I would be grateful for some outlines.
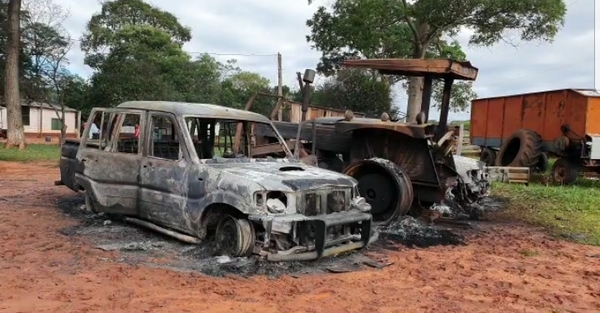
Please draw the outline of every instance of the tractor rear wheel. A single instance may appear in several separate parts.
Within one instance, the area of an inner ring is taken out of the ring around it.
[[[542,150],[542,139],[536,132],[526,129],[519,129],[512,134],[502,145],[496,159],[496,165],[499,166],[525,167],[534,168],[538,164]]]
[[[379,158],[372,158],[357,162],[347,167],[343,173],[357,179],[360,194],[371,206],[371,213],[375,224],[386,225],[390,223],[399,216],[407,214],[410,210],[412,206],[414,195],[411,181],[407,174],[401,170],[399,166],[388,160]]]

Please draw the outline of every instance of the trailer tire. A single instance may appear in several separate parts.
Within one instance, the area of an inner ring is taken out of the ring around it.
[[[542,150],[542,139],[536,132],[526,129],[519,129],[512,134],[503,144],[500,149],[496,159],[496,165],[499,166],[527,167],[531,168],[537,166]]]
[[[554,184],[563,185],[569,185],[573,183],[577,180],[578,172],[578,167],[575,163],[571,161],[566,158],[560,158],[553,164],[552,171],[552,175],[551,179]]]
[[[543,152],[540,155],[539,160],[535,168],[537,172],[542,173],[546,172],[548,168],[549,163],[547,154]]]
[[[484,162],[487,166],[492,166],[495,164],[496,156],[496,151],[493,149],[488,147],[484,147],[481,151],[480,156],[480,161]]]
[[[381,225],[387,225],[399,216],[406,215],[410,210],[413,203],[414,195],[412,183],[409,177],[399,166],[388,160],[380,158],[371,158],[354,163],[346,168],[343,173],[357,179],[360,193],[372,207],[371,212],[374,224]]]

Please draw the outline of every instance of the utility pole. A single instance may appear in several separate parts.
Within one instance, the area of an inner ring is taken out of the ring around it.
[[[277,53],[278,74],[278,103],[279,107],[278,112],[278,121],[282,121],[282,117],[283,97],[283,92],[282,71],[282,58],[281,53]]]

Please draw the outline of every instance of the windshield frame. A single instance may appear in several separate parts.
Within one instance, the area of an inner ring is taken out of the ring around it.
[[[182,126],[186,134],[184,136],[189,137],[191,143],[192,137],[191,130],[188,126],[188,118],[213,119],[219,121],[250,123],[260,124],[268,126],[272,131],[280,146],[281,145],[286,156],[285,158],[292,158],[294,157],[291,151],[286,142],[271,121],[261,121],[254,119],[245,119],[237,117],[233,117],[229,118],[222,116],[215,117],[211,116],[191,114],[181,115]],[[196,150],[192,147],[190,147],[190,153],[194,153],[194,158],[201,161],[206,160],[212,160],[210,159],[203,159],[198,157]],[[256,159],[253,155],[251,159]]]

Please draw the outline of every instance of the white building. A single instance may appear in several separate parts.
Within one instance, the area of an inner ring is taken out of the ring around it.
[[[33,102],[28,104],[23,103],[21,107],[25,136],[29,138],[37,137],[40,138],[48,136],[57,137],[60,135],[61,129],[60,119],[57,115],[56,110],[60,113],[61,108],[50,104]],[[71,138],[75,138],[79,136],[79,129],[81,125],[81,112],[71,108],[65,107],[65,123],[67,127],[66,132],[66,137]],[[7,130],[7,111],[6,107],[0,105],[0,130]]]

